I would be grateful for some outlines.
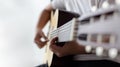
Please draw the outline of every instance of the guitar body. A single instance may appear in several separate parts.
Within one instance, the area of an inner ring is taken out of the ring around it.
[[[59,10],[54,10],[56,11],[52,11],[51,14],[50,27],[49,28],[48,37],[50,40],[55,37],[51,37],[51,32],[55,30],[59,27],[63,25],[74,18],[75,17],[79,17],[79,15],[75,13],[68,12]],[[50,42],[48,42],[46,48],[46,54],[45,61],[44,62],[48,64],[48,67],[68,67],[64,65],[68,65],[71,63],[67,64],[67,63],[72,61],[72,56],[69,56],[60,58],[58,57],[54,54],[53,53],[49,48],[50,44]],[[63,46],[65,42],[58,42],[58,44],[57,45],[62,47]],[[59,40],[59,36],[57,36],[58,38]]]

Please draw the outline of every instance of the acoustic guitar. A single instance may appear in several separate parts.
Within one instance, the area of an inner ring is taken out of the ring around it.
[[[104,57],[110,57],[111,60],[115,61],[120,63],[120,58],[119,54],[120,48],[119,43],[120,45],[120,34],[119,30],[120,26],[120,6],[118,5],[114,5],[114,6],[106,8],[101,9],[95,12],[90,13],[83,15],[80,17],[78,16],[80,15],[72,12],[69,12],[58,10],[53,11],[51,14],[51,22],[48,35],[48,38],[51,39],[55,37],[58,37],[58,46],[64,46],[60,44],[64,44],[66,42],[75,40],[81,45],[85,46],[86,48],[86,52],[91,53],[91,52],[96,53],[97,56]],[[45,63],[48,64],[48,67],[69,67],[64,65],[69,65],[73,60],[73,56],[68,56],[60,58],[58,57],[49,50],[49,41],[47,46],[46,53],[46,58]]]
[[[78,27],[78,22],[76,22],[76,18],[80,17],[79,16],[79,14],[71,12],[60,10],[57,9],[51,12],[51,14],[50,25],[48,35],[48,39],[50,40],[55,37],[58,37],[57,45],[62,47],[63,46],[65,42],[72,41],[76,38],[77,32],[76,34]],[[48,66],[49,67],[59,67],[57,66],[62,67],[64,66],[65,67],[64,63],[66,60],[66,63],[70,62],[70,59],[72,62],[72,56],[69,56],[60,58],[58,57],[54,54],[53,53],[49,48],[50,42],[48,42],[46,46],[46,51],[45,55],[44,64],[47,64]]]

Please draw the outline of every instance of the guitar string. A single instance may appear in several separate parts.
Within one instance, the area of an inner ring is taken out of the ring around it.
[[[61,30],[66,30],[66,28],[70,29],[67,27],[71,27],[73,22],[72,23],[71,21],[63,25],[55,30],[52,31],[53,34],[55,32],[56,34],[56,30],[63,31]],[[76,26],[79,24],[76,22],[75,25]]]
[[[61,34],[63,34],[64,36],[65,32],[68,32],[69,30],[69,33],[72,28],[73,30],[72,25],[73,22],[69,22],[65,24],[57,29],[53,31],[52,30],[51,37],[49,38],[53,38],[59,36]],[[72,34],[74,34],[73,37],[77,37],[76,36],[77,32],[76,34],[78,26],[78,22],[75,23],[74,21],[75,24],[74,31]],[[67,35],[69,34],[67,33],[66,33]],[[62,37],[64,37],[63,35]],[[70,37],[70,34],[69,35]]]

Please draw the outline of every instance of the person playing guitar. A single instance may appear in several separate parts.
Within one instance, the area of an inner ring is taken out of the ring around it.
[[[79,13],[81,15],[82,15],[86,13],[91,12],[89,1],[90,0],[53,0],[52,3],[51,3],[46,7],[45,8],[42,12],[40,16],[39,21],[37,25],[37,30],[36,35],[34,41],[35,39],[35,42],[39,48],[40,48],[44,47],[47,42],[50,41],[50,47],[49,47],[53,53],[57,55],[59,57],[64,57],[70,55],[74,55],[81,54],[79,55],[85,54],[86,57],[86,55],[90,56],[87,58],[91,58],[91,56],[93,57],[95,56],[96,57],[89,60],[87,59],[78,61],[74,61],[71,63],[65,64],[65,66],[59,66],[59,65],[57,66],[51,65],[51,67],[68,67],[66,66],[73,67],[89,67],[87,66],[92,67],[107,66],[113,67],[114,66],[119,67],[120,65],[120,64],[117,63],[112,61],[101,58],[102,59],[97,59],[97,58],[93,53],[92,56],[91,53],[89,54],[85,52],[85,47],[81,45],[78,45],[78,43],[74,41],[65,43],[65,45],[61,47],[62,46],[57,46],[55,42],[57,41],[57,37],[56,37],[51,40],[50,40],[45,36],[43,31],[42,30],[47,23],[50,19],[51,10],[52,12],[55,9],[57,9],[69,11]],[[43,38],[45,39],[44,43],[42,40],[39,39]],[[100,0],[99,1],[100,2],[106,1],[104,0]],[[93,1],[98,1],[96,0]],[[100,3],[98,3],[96,3],[98,4]],[[40,67],[42,67],[41,65]]]

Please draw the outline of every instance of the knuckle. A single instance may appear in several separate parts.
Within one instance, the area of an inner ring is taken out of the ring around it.
[[[57,55],[59,57],[63,57],[64,56],[63,52],[58,52]]]
[[[61,54],[57,54],[58,57],[63,57],[63,55]]]
[[[36,38],[34,41],[37,45],[38,43],[37,39]]]

